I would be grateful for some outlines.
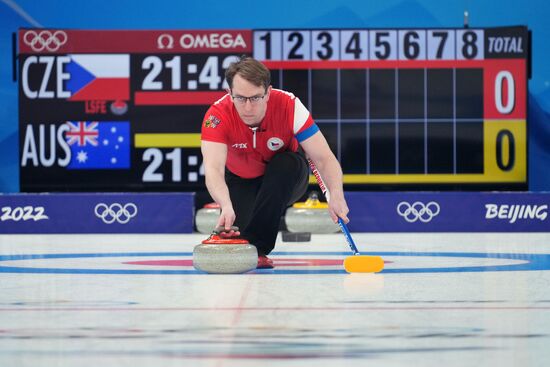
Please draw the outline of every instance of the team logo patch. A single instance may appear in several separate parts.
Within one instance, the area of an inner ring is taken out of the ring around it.
[[[207,128],[216,128],[221,121],[220,120],[220,119],[213,115],[210,115],[204,122],[204,126]]]
[[[268,139],[267,143],[267,147],[272,151],[276,151],[283,147],[284,146],[284,142],[279,138],[275,137],[271,137],[273,138]]]

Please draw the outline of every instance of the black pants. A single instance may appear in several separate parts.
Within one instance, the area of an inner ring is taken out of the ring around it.
[[[257,247],[259,254],[269,254],[274,248],[281,218],[287,207],[297,201],[305,194],[308,184],[308,165],[302,153],[284,152],[275,155],[268,164],[264,175],[254,179],[244,179],[226,170],[225,178],[229,189],[231,199],[236,215],[235,225],[241,228],[241,236]]]

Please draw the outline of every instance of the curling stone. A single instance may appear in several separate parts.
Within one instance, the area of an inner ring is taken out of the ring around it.
[[[283,231],[281,232],[282,236],[282,241],[285,242],[309,242],[311,239],[311,233],[309,232],[297,232]]]
[[[195,217],[195,221],[198,232],[208,234],[212,233],[216,226],[221,212],[220,207],[216,202],[204,205],[204,207],[198,210]]]
[[[338,224],[333,222],[328,211],[328,204],[320,202],[316,192],[312,192],[307,200],[304,202],[295,203],[292,207],[287,209],[285,216],[285,221],[288,231],[293,232],[308,232],[318,234],[326,234],[339,232],[339,228]]]
[[[247,240],[238,238],[221,238],[218,232],[214,232],[210,237],[194,248],[193,255],[193,266],[198,270],[213,274],[233,274],[244,273],[256,269],[258,262],[258,255],[256,247],[249,243]]]

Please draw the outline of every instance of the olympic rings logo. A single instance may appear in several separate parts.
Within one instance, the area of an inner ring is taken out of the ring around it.
[[[434,217],[438,215],[440,211],[440,205],[436,202],[432,201],[427,204],[418,201],[413,203],[412,206],[410,203],[403,201],[398,204],[397,209],[397,213],[405,219],[408,223],[413,223],[419,220],[424,223],[430,222]]]
[[[124,205],[118,204],[120,203],[115,203],[108,205],[104,203],[100,203],[95,206],[94,212],[96,216],[102,220],[105,224],[111,224],[115,222],[115,221],[121,224],[125,224],[129,222],[131,218],[136,217],[138,210],[136,205],[132,203],[128,203]]]
[[[46,30],[41,31],[38,33],[32,30],[29,30],[24,34],[23,39],[24,43],[32,48],[33,51],[38,52],[45,50],[52,52],[57,51],[60,47],[66,43],[68,38],[67,34],[63,31],[57,31],[53,32]]]

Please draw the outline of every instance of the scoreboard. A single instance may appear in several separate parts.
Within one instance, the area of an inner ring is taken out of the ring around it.
[[[512,27],[476,29],[305,29],[139,31],[112,31],[21,29],[18,35],[20,157],[20,191],[191,191],[204,189],[204,174],[200,149],[200,128],[203,117],[210,104],[225,94],[224,70],[243,54],[253,56],[271,69],[273,87],[292,91],[308,108],[343,167],[345,187],[414,187],[447,186],[455,188],[481,187],[491,189],[527,188],[527,83],[529,67],[529,32],[527,27]]]

